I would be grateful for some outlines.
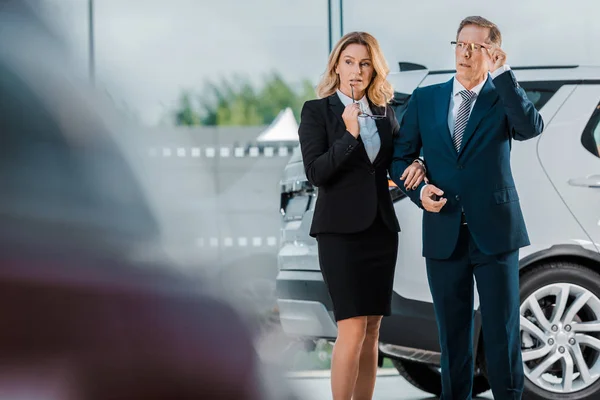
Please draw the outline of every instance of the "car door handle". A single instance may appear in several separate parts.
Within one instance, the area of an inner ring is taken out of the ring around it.
[[[590,175],[586,177],[575,178],[569,179],[568,183],[572,186],[588,187],[593,188],[600,188],[600,174],[595,174],[597,175]]]

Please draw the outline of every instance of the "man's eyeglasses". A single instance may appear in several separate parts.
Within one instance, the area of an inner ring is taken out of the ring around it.
[[[487,47],[481,44],[471,43],[452,41],[451,40],[451,45],[456,49],[462,51],[467,50],[471,52],[477,52],[483,49],[486,49]]]
[[[361,106],[359,102],[359,107],[361,110],[361,114],[359,114],[359,118],[370,118],[374,120],[381,120],[386,118],[387,116],[387,107],[388,106],[384,107],[384,114],[382,115],[372,115],[363,111]],[[354,97],[353,87],[351,84],[351,91],[353,103],[357,103]],[[387,98],[385,102],[387,105]]]

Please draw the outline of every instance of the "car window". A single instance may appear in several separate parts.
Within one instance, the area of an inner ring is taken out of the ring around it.
[[[563,84],[562,82],[558,81],[547,82],[545,81],[539,81],[537,82],[519,82],[519,85],[525,90],[526,94],[529,99],[534,105],[539,112],[543,107],[551,98],[558,90]]]
[[[526,94],[529,99],[534,105],[538,111],[543,107],[554,94],[554,91],[532,90],[526,90]]]
[[[596,156],[600,158],[600,102],[596,108],[596,109],[585,128],[582,135],[581,142],[584,147],[590,152]]]
[[[526,91],[527,96],[530,101],[535,105],[535,104],[539,104],[540,100],[542,97],[542,92],[538,91]]]

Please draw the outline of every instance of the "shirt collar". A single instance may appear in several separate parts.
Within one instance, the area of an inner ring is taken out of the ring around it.
[[[348,96],[343,93],[338,89],[337,88],[336,92],[338,96],[344,105],[345,107],[353,102],[351,97]],[[362,111],[363,110],[369,110],[369,104],[366,97],[366,93],[358,102],[360,103]]]
[[[466,90],[462,84],[454,77],[453,84],[453,96],[454,96],[458,95],[460,91],[465,90]],[[477,97],[481,91],[487,80],[487,76],[482,82],[473,88],[472,87],[471,92],[474,92],[476,96]]]

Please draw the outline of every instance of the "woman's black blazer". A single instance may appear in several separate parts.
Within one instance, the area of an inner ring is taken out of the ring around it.
[[[389,229],[396,232],[400,230],[389,191],[387,175],[393,152],[393,136],[398,134],[399,126],[392,108],[387,105],[387,118],[376,120],[382,147],[373,163],[369,159],[360,136],[356,140],[346,129],[342,117],[345,107],[336,93],[326,98],[308,101],[303,106],[299,128],[299,138],[305,171],[309,182],[319,189],[310,234],[313,238],[320,233],[353,233],[367,229],[373,222],[378,211]],[[384,114],[384,108],[370,104],[373,113]]]

